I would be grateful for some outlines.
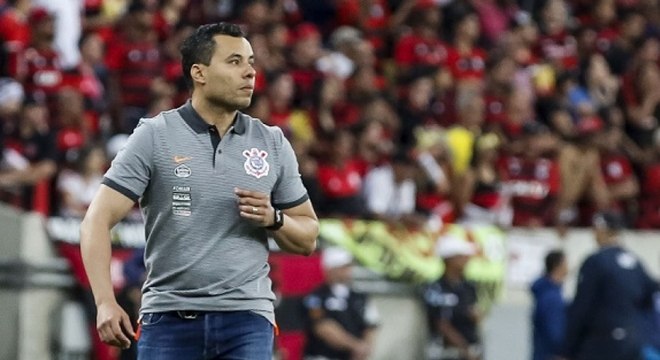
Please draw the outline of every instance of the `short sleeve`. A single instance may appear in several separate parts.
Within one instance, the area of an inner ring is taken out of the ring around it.
[[[424,301],[427,307],[428,314],[433,320],[444,319],[451,319],[453,315],[453,310],[457,303],[456,295],[445,292],[440,284],[435,283],[427,287],[424,291]]]
[[[103,183],[133,200],[136,201],[142,196],[149,183],[152,171],[153,141],[152,127],[143,119],[138,124],[128,139],[126,144],[119,152],[112,162],[110,169],[105,173]]]
[[[299,205],[308,200],[307,192],[302,182],[301,176],[299,172],[298,163],[292,147],[288,140],[284,136],[279,128],[275,136],[280,145],[278,151],[279,165],[278,179],[271,195],[273,205],[279,209],[287,209]]]
[[[120,70],[123,66],[124,50],[122,45],[116,43],[112,44],[112,41],[109,47],[106,54],[105,61],[107,68],[111,71],[116,71]]]

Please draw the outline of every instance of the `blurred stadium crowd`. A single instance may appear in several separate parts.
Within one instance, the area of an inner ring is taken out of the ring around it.
[[[473,221],[519,226],[578,226],[590,223],[591,214],[599,210],[616,210],[626,217],[628,227],[660,229],[660,4],[654,0],[223,0],[84,0],[77,9],[68,0],[1,0],[0,5],[0,106],[2,159],[0,185],[2,201],[50,215],[82,216],[110,161],[140,118],[183,104],[188,97],[179,62],[178,44],[199,24],[226,20],[242,24],[256,53],[257,87],[248,113],[284,130],[298,154],[301,174],[320,215],[382,219],[417,226],[430,223]]]

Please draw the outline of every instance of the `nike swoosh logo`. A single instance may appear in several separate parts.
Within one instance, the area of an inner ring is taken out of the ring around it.
[[[192,159],[192,157],[186,156],[174,156],[173,161],[178,164],[183,162],[188,161]]]

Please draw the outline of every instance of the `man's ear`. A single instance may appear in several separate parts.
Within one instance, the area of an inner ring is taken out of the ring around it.
[[[194,64],[191,66],[190,73],[193,82],[196,82],[202,84],[206,84],[205,67],[202,66],[198,64]]]

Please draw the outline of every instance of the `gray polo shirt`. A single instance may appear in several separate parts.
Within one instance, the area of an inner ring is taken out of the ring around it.
[[[240,217],[234,187],[269,193],[274,206],[281,209],[291,208],[306,201],[308,197],[299,175],[297,162],[292,147],[279,128],[265,125],[260,121],[239,112],[228,132],[221,138],[215,128],[204,122],[188,101],[186,105],[160,114],[153,118],[141,120],[125,146],[114,159],[104,179],[104,184],[139,202],[145,218],[146,236],[145,261],[147,278],[143,288],[142,313],[182,310],[217,311],[252,310],[274,322],[273,305],[274,296],[269,277],[267,230]]]

